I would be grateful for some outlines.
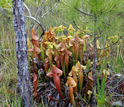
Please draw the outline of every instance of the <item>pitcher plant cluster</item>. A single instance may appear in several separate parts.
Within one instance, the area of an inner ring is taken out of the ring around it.
[[[91,93],[92,95],[93,81],[92,70],[89,68],[92,68],[93,64],[94,54],[94,48],[92,44],[90,42],[90,35],[86,35],[83,31],[79,30],[76,31],[71,24],[68,29],[65,26],[61,25],[62,26],[52,28],[51,26],[48,31],[44,33],[46,34],[42,36],[42,40],[39,44],[39,39],[34,29],[31,30],[31,40],[27,39],[28,48],[29,54],[31,57],[30,64],[31,62],[31,72],[33,72],[33,79],[34,97],[38,97],[37,90],[38,84],[40,76],[39,74],[38,76],[38,70],[42,68],[44,72],[46,81],[53,81],[53,82],[60,97],[64,102],[67,98],[72,104],[75,107],[79,99],[76,99],[76,94],[80,94],[85,100],[90,101]],[[100,59],[97,64],[98,67],[101,66],[102,60],[104,57],[108,57],[109,55],[109,50],[104,50],[106,51],[99,50],[98,53],[98,59]],[[64,92],[64,86],[68,87],[68,94],[67,96]],[[104,70],[103,74],[102,72],[102,77],[104,77],[106,71],[108,70]],[[99,40],[97,43],[97,47],[99,48]],[[53,100],[54,99],[50,96],[51,100]],[[37,66],[38,64],[39,68]]]

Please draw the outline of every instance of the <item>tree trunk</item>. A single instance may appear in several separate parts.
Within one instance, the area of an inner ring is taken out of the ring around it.
[[[96,103],[95,94],[95,90],[97,82],[96,73],[97,75],[97,68],[96,70],[97,64],[97,47],[96,40],[97,42],[97,37],[94,37],[94,42],[93,40],[94,46],[94,60],[92,74],[93,72],[93,86],[91,100],[91,107],[96,107]]]
[[[31,107],[32,105],[32,97],[30,83],[30,79],[28,67],[27,46],[27,40],[26,29],[24,17],[24,8],[23,4],[24,0],[13,0],[13,6],[14,22],[14,28],[16,36],[16,47],[17,61],[18,77],[18,85],[19,91],[22,97],[22,102],[23,100],[24,107]]]
[[[96,107],[96,103],[95,94],[95,90],[97,83],[97,77],[96,79],[97,71],[97,42],[96,44],[97,40],[98,36],[97,38],[95,34],[94,36],[94,41],[93,39],[94,49],[94,56],[93,69],[92,71],[93,75],[93,86],[91,100],[91,107]],[[95,28],[97,23],[97,18],[95,14],[94,18]],[[95,33],[97,31],[94,31],[94,35]]]

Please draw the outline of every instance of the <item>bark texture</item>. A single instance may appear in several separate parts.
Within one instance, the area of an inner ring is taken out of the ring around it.
[[[24,107],[32,107],[32,97],[30,85],[30,77],[29,75],[27,55],[28,55],[27,50],[27,40],[26,29],[24,17],[24,8],[23,4],[24,0],[13,0],[13,6],[14,22],[14,28],[16,36],[16,47],[17,61],[18,77],[18,85],[19,91],[21,95],[23,101]]]

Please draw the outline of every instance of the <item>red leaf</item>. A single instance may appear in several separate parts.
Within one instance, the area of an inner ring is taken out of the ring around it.
[[[55,56],[54,60],[56,61],[57,67],[58,69],[60,66],[59,56]]]
[[[49,57],[45,58],[45,64],[44,68],[46,73],[48,72],[48,66],[49,68],[48,64],[49,62],[48,58]]]
[[[15,95],[13,92],[7,89],[6,91],[10,94]]]
[[[39,49],[39,38],[38,38],[34,29],[33,30],[32,28],[31,33],[32,38],[31,41],[33,45],[35,44]]]
[[[64,100],[64,97],[62,96],[60,84],[60,77],[55,74],[54,73],[53,81],[54,79],[54,83],[59,94],[62,99]]]
[[[56,33],[52,32],[52,28],[51,26],[48,32],[45,32],[45,34],[47,38],[47,39],[51,40],[54,36],[55,34]]]
[[[37,78],[37,76],[34,72],[33,83],[34,93],[34,97],[38,96],[37,95],[37,87],[38,83]]]
[[[49,96],[49,99],[52,101],[59,101],[55,99],[51,96]]]

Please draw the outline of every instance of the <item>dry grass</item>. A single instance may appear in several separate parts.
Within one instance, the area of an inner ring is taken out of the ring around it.
[[[9,25],[5,27],[3,24],[4,23],[1,23],[0,38],[0,100],[1,98],[0,103],[0,105],[3,107],[7,106],[7,107],[11,106],[13,98],[15,97],[16,83],[17,77],[16,70],[17,72],[16,65],[16,61],[15,44],[15,37],[12,24],[7,24]]]

